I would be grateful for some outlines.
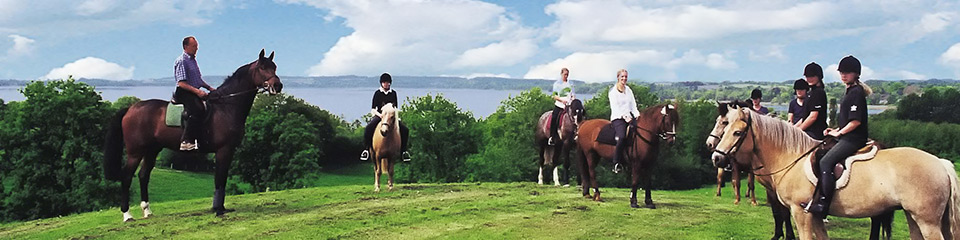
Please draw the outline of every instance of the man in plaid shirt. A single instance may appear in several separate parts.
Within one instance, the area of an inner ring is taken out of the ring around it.
[[[176,60],[174,68],[175,78],[177,82],[177,87],[174,96],[175,101],[183,104],[188,117],[186,122],[181,140],[180,151],[188,151],[198,149],[197,142],[197,136],[201,129],[205,115],[205,111],[203,100],[207,96],[207,92],[200,89],[201,87],[212,91],[216,90],[203,80],[196,59],[196,55],[198,48],[198,43],[194,36],[188,36],[183,39],[182,44],[184,51]]]

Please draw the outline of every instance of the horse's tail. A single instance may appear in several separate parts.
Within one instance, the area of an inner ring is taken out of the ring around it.
[[[119,181],[122,164],[122,157],[124,144],[123,140],[122,123],[122,119],[128,111],[130,107],[126,107],[119,110],[110,120],[110,125],[108,126],[107,133],[105,138],[103,167],[106,180]]]
[[[942,158],[941,160],[949,175],[950,179],[951,190],[950,198],[948,201],[946,209],[949,219],[944,228],[950,235],[947,239],[956,239],[960,238],[960,184],[958,184],[958,177],[953,163]]]

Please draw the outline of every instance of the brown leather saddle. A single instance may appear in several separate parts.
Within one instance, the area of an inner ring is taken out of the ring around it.
[[[823,143],[814,153],[814,157],[810,159],[811,168],[815,176],[819,176],[820,168],[818,163],[832,147],[833,148],[838,142],[837,138],[832,137],[825,138]],[[873,148],[875,146],[880,149],[884,148],[872,139],[868,139],[867,143],[852,156],[869,153]],[[847,161],[839,161],[834,167],[833,173],[836,180],[841,178],[844,172],[849,166],[846,165]]]

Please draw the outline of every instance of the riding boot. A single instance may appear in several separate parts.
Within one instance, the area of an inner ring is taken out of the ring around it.
[[[614,166],[613,167],[613,172],[615,173],[619,173],[622,169],[621,160],[623,152],[623,140],[618,138],[617,143],[615,149],[615,153],[613,159]]]
[[[817,189],[811,202],[806,206],[800,205],[805,208],[805,211],[816,214],[821,217],[825,218],[828,214],[830,205],[835,189],[835,180],[833,174],[827,171],[822,171],[818,180]]]

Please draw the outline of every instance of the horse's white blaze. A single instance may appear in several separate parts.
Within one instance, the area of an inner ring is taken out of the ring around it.
[[[145,201],[141,201],[140,205],[143,213],[143,218],[147,218],[154,214],[152,212],[149,207],[149,203]]]
[[[132,214],[129,213],[129,211],[123,213],[123,222],[127,222],[135,220],[134,219],[132,215]]]
[[[667,109],[667,107],[663,107],[660,112],[662,115],[667,115],[666,111]]]

